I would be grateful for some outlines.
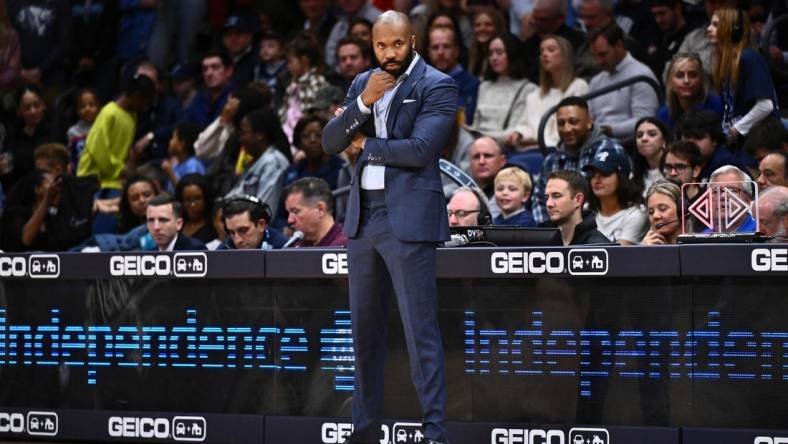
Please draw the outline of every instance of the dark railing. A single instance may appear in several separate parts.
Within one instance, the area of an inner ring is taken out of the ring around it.
[[[580,97],[584,99],[589,100],[609,93],[624,87],[632,85],[639,82],[644,82],[654,89],[660,102],[664,102],[664,91],[661,85],[653,78],[646,76],[636,76],[594,91]],[[547,148],[544,139],[544,130],[548,120],[557,109],[557,105],[547,110],[540,120],[538,131],[538,141],[539,149],[543,155],[547,156]]]

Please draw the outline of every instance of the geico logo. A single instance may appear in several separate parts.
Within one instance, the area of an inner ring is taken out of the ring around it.
[[[491,269],[494,274],[520,273],[543,274],[541,273],[559,274],[564,272],[564,256],[562,252],[543,252],[539,251],[531,252],[518,252],[494,252],[491,256]]]
[[[759,248],[753,250],[751,254],[751,264],[753,271],[788,271],[788,249],[776,249]]]
[[[753,444],[788,444],[788,437],[772,437],[760,436],[756,437]]]
[[[520,429],[514,429],[494,428],[491,434],[491,444],[565,444],[565,435],[562,430]]]
[[[322,255],[322,270],[324,274],[348,274],[347,261],[347,253],[327,253]]]
[[[168,276],[171,272],[171,264],[170,257],[165,255],[146,255],[136,256],[131,255],[127,256],[112,256],[110,259],[110,271],[112,276]]]
[[[321,428],[321,435],[322,443],[329,444],[337,444],[344,443],[351,434],[353,430],[352,424],[348,423],[324,423]]]
[[[154,438],[167,439],[170,435],[170,422],[165,418],[156,418],[120,417],[114,416],[109,418],[108,425],[109,435],[113,437],[144,438]]]
[[[22,257],[0,257],[0,276],[5,277],[21,277],[25,276],[26,272],[26,267],[27,265],[25,259]]]
[[[0,432],[5,433],[11,432],[12,433],[24,433],[25,429],[24,423],[25,423],[24,415],[20,413],[10,413],[0,412]]]

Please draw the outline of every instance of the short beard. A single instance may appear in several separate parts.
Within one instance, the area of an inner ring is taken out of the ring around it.
[[[412,47],[409,47],[409,51],[407,55],[401,65],[399,69],[395,70],[390,70],[383,68],[384,71],[395,77],[395,79],[400,77],[404,72],[406,72],[412,61],[415,56],[415,52]],[[386,66],[383,63],[382,66]]]

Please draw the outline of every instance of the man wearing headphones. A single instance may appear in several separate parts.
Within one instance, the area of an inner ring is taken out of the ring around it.
[[[454,192],[447,206],[448,218],[449,226],[466,226],[491,225],[491,215],[482,204],[479,193],[473,189],[468,187],[461,187]]]
[[[237,195],[227,199],[222,208],[222,219],[224,223],[227,236],[226,240],[216,250],[249,249],[257,249],[268,250],[281,248],[287,241],[286,237],[268,225],[271,219],[271,212],[267,205],[255,196],[243,195]]]

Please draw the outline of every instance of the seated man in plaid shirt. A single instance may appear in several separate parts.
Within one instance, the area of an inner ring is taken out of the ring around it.
[[[560,141],[557,147],[553,148],[545,158],[540,171],[539,177],[534,188],[532,206],[533,216],[538,225],[549,220],[546,209],[545,190],[547,178],[553,171],[566,170],[581,172],[583,167],[592,161],[598,151],[605,150],[617,151],[627,156],[623,147],[603,134],[601,128],[594,126],[586,100],[578,97],[567,97],[559,103],[556,113]]]

